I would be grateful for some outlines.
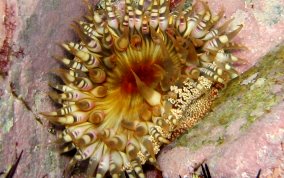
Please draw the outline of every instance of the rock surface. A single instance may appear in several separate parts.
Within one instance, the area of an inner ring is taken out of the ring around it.
[[[188,176],[204,162],[208,164],[211,173],[213,177],[232,177],[236,178],[251,177],[255,177],[260,169],[262,177],[277,177],[284,175],[283,162],[284,164],[284,152],[283,148],[284,136],[284,90],[283,86],[284,78],[284,45],[279,50],[268,55],[259,63],[236,80],[231,83],[224,92],[221,97],[216,100],[214,109],[207,117],[170,145],[166,146],[159,156],[159,161],[164,177],[177,177],[180,175],[183,177]]]
[[[50,56],[65,54],[55,43],[66,41],[78,40],[72,31],[70,25],[74,19],[79,19],[87,11],[82,1],[58,0],[5,0],[0,2],[0,14],[3,19],[0,25],[0,46],[2,50],[7,38],[9,43],[7,50],[11,52],[6,56],[0,54],[0,57],[9,61],[8,69],[8,75],[0,78],[0,172],[7,170],[15,161],[17,156],[23,149],[23,154],[16,172],[15,177],[61,177],[68,158],[58,154],[52,145],[54,138],[52,126],[37,113],[41,111],[51,110],[55,108],[54,104],[50,101],[46,94],[49,90],[48,81],[55,80],[48,72],[60,65]],[[195,134],[194,129],[169,146],[160,154],[159,159],[164,176],[169,178],[188,175],[196,165],[206,160],[214,177],[254,177],[259,169],[263,170],[261,175],[271,175],[280,171],[283,166],[283,154],[281,146],[283,139],[283,112],[280,112],[284,104],[280,102],[268,108],[269,112],[255,109],[250,118],[245,114],[233,120],[221,120],[220,122],[225,124],[227,128],[217,127],[212,128],[201,123],[197,127],[201,133],[196,138],[192,139]],[[224,1],[210,0],[209,4],[214,13],[224,7],[226,19],[233,17],[236,19],[233,26],[243,23],[245,27],[235,40],[247,46],[249,50],[236,53],[238,57],[248,60],[249,63],[237,66],[240,73],[246,70],[269,51],[283,41],[284,27],[284,0],[228,0]],[[266,76],[256,76],[256,81],[244,86],[260,89],[265,82]],[[278,83],[268,90],[276,95],[283,95],[282,83]],[[202,136],[208,134],[212,135],[211,144],[198,144],[203,140]],[[15,30],[4,28],[8,18],[15,24]],[[234,98],[234,103],[239,111],[243,110],[238,105],[245,105],[244,101],[239,103],[237,98]],[[225,106],[221,104],[215,108],[213,113],[221,113]],[[240,129],[248,119],[252,120],[245,130]],[[12,13],[7,13],[6,8],[11,9]],[[222,143],[220,147],[216,146],[216,142]],[[193,151],[190,145],[196,145]],[[210,116],[203,121],[210,121]],[[221,139],[216,139],[219,134]],[[148,173],[149,177],[155,177]],[[175,154],[174,158],[170,157]]]

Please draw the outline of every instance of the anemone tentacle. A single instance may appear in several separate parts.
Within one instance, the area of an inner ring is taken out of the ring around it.
[[[73,55],[73,59],[57,57],[56,59],[64,64],[66,68],[53,71],[62,79],[63,84],[50,84],[58,92],[50,92],[49,96],[63,107],[56,111],[42,113],[53,123],[66,126],[59,138],[64,144],[63,153],[76,148],[77,152],[70,163],[70,168],[78,161],[89,159],[89,166],[87,173],[89,177],[103,177],[108,173],[114,178],[123,175],[125,171],[130,177],[145,177],[141,166],[147,161],[153,165],[157,165],[155,156],[158,152],[161,145],[168,143],[194,124],[208,113],[211,105],[219,90],[225,86],[230,80],[238,75],[232,65],[239,59],[232,55],[229,50],[243,47],[230,41],[241,31],[242,25],[231,31],[227,29],[232,20],[226,21],[223,25],[216,27],[217,22],[223,17],[223,10],[214,16],[206,3],[200,2],[183,10],[171,11],[169,0],[155,0],[147,7],[143,0],[139,0],[135,8],[130,0],[125,0],[125,13],[117,16],[117,9],[112,5],[110,0],[106,0],[105,9],[95,11],[91,4],[88,4],[89,13],[86,17],[87,21],[80,21],[73,25],[82,40],[78,43],[73,42],[62,44],[62,47]]]

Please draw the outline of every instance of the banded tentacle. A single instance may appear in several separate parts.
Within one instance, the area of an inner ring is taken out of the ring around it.
[[[211,104],[219,89],[237,75],[233,65],[239,59],[230,53],[229,49],[242,48],[231,41],[241,29],[242,25],[231,31],[226,30],[232,20],[229,20],[219,27],[214,27],[222,16],[223,10],[214,16],[206,3],[200,2],[196,5],[179,11],[170,11],[169,0],[154,0],[149,6],[145,6],[144,0],[139,0],[137,7],[132,5],[131,0],[125,0],[125,13],[117,16],[117,12],[110,0],[106,0],[105,9],[95,11],[92,5],[88,4],[89,13],[86,17],[87,21],[80,21],[73,25],[81,40],[79,43],[66,43],[61,45],[75,58],[57,57],[67,68],[53,71],[62,79],[63,84],[50,84],[57,91],[48,93],[54,101],[63,106],[56,111],[42,113],[52,122],[66,127],[59,138],[64,144],[63,153],[76,148],[77,152],[70,162],[69,169],[79,161],[89,159],[89,166],[87,171],[88,177],[103,177],[109,173],[113,178],[126,174],[130,177],[145,177],[141,166],[147,161],[157,167],[156,156],[162,144],[166,144],[202,118],[210,109]],[[198,4],[202,8],[197,8]]]

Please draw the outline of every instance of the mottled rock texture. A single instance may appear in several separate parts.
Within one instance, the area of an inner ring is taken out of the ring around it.
[[[0,172],[8,168],[15,160],[18,153],[23,149],[23,154],[18,167],[15,177],[61,177],[67,160],[65,156],[60,156],[56,150],[51,146],[55,136],[48,132],[51,127],[46,120],[40,117],[38,113],[44,110],[51,110],[55,106],[50,101],[46,94],[49,90],[48,83],[52,77],[49,73],[50,69],[60,66],[56,62],[51,55],[64,55],[57,43],[69,40],[74,40],[74,32],[71,30],[70,25],[74,19],[80,18],[86,10],[84,4],[80,1],[59,0],[19,1],[8,0],[5,2],[1,2],[1,13],[6,5],[12,8],[15,12],[14,16],[6,18],[17,18],[17,27],[12,39],[13,47],[23,47],[25,56],[17,58],[14,56],[9,56],[10,63],[8,75],[1,79],[0,89],[1,93],[0,104],[0,123],[1,127],[0,134]],[[1,33],[1,41],[6,34]],[[40,121],[35,118],[39,117]]]
[[[172,144],[165,147],[159,157],[159,162],[163,171],[164,177],[168,177],[189,176],[201,163],[206,162],[209,166],[213,177],[256,177],[258,171],[261,169],[261,175],[264,177],[275,175],[284,175],[283,163],[284,159],[284,152],[283,148],[284,136],[284,90],[283,86],[284,78],[284,45],[281,48],[268,55],[253,67],[231,83],[216,101],[211,113],[203,120]]]
[[[61,177],[68,158],[58,154],[52,145],[54,138],[52,126],[37,113],[41,111],[51,110],[56,107],[45,94],[49,91],[48,81],[57,79],[47,72],[60,65],[52,59],[52,55],[61,55],[65,53],[55,44],[65,41],[78,40],[70,27],[72,20],[80,18],[87,11],[82,1],[58,0],[1,0],[0,5],[0,36],[0,46],[2,50],[6,39],[8,39],[8,53],[0,54],[1,59],[8,61],[6,68],[7,74],[0,76],[0,173],[14,163],[18,154],[23,150],[23,154],[16,172],[15,177]],[[283,102],[283,77],[276,80],[269,71],[273,72],[270,67],[264,66],[263,71],[254,77],[249,78],[259,71],[248,73],[246,77],[233,85],[238,85],[248,78],[239,90],[230,89],[234,93],[226,93],[227,99],[220,99],[213,111],[206,119],[174,143],[166,147],[159,158],[164,177],[175,177],[189,175],[195,165],[205,160],[208,164],[214,177],[254,177],[259,169],[263,169],[262,176],[280,174],[283,167],[283,154],[281,144],[283,140]],[[238,70],[242,72],[246,70],[269,51],[283,41],[284,27],[284,0],[278,0],[210,0],[209,4],[214,13],[224,7],[226,20],[232,17],[236,19],[233,26],[243,23],[245,27],[235,40],[247,46],[249,49],[235,54],[249,62],[238,66]],[[16,26],[13,31],[6,28],[8,19]],[[227,108],[236,111],[230,114]],[[239,93],[247,90],[247,95]],[[7,13],[7,8],[14,13]],[[256,95],[250,95],[250,91]]]

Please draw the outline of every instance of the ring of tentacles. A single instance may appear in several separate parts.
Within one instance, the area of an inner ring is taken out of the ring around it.
[[[89,165],[87,171],[89,177],[103,177],[108,174],[115,178],[126,174],[130,177],[145,177],[141,165],[147,162],[158,167],[155,156],[163,143],[168,143],[206,114],[210,110],[210,106],[219,89],[223,87],[232,79],[238,75],[231,64],[239,60],[228,51],[234,49],[239,49],[243,47],[230,41],[241,30],[242,24],[233,30],[227,30],[232,18],[220,25],[216,25],[223,15],[223,11],[213,15],[205,2],[199,2],[192,6],[182,9],[183,5],[173,10],[169,10],[169,2],[165,0],[154,0],[148,5],[141,0],[134,6],[130,0],[126,0],[123,16],[118,9],[111,5],[110,1],[106,0],[105,9],[96,10],[88,3],[89,13],[86,17],[86,21],[78,21],[74,26],[80,37],[81,41],[77,43],[72,42],[61,45],[75,57],[71,59],[66,57],[56,58],[67,67],[53,71],[62,79],[64,84],[50,84],[56,90],[48,94],[53,100],[62,105],[57,111],[42,113],[52,122],[66,127],[59,137],[63,144],[63,153],[75,149],[78,151],[70,162],[69,169],[79,161],[89,159]]]

